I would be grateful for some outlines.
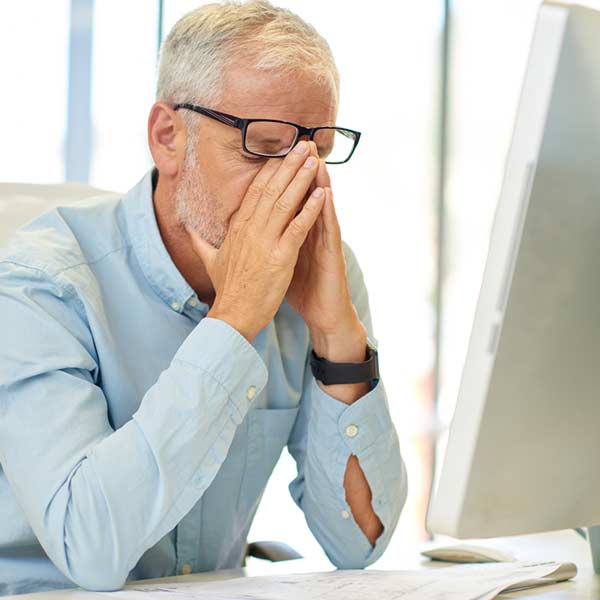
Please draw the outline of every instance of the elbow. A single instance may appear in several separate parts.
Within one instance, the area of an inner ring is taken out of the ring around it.
[[[331,562],[337,569],[342,570],[354,570],[363,569],[369,565],[370,563],[366,560],[355,557],[340,557],[342,558],[334,559],[330,558]]]
[[[68,576],[74,584],[82,588],[90,591],[101,592],[117,591],[123,588],[127,579],[127,574],[104,569],[102,564],[99,560],[98,562],[93,562],[87,565],[79,565],[75,568],[71,568]]]
[[[94,536],[81,536],[76,539],[71,536],[66,538],[63,555],[65,574],[76,585],[87,590],[100,592],[109,591],[114,591],[122,589],[128,577],[130,571],[119,548],[119,544],[108,536],[103,536],[101,540]]]
[[[75,536],[67,530],[65,532],[64,542],[60,554],[61,559],[57,565],[62,567],[63,572],[75,585],[90,591],[103,592],[122,590],[130,572],[117,541],[110,536],[96,532],[92,535],[82,535],[83,531],[79,530]]]
[[[74,580],[74,583],[85,590],[96,592],[109,592],[122,590],[125,580],[121,579],[108,578],[100,575],[89,578],[86,577],[78,580]]]
[[[337,544],[328,548],[326,553],[330,561],[337,569],[344,570],[352,570],[363,569],[369,566],[379,558],[384,548],[385,542],[381,537],[376,541],[375,545],[371,545],[363,534],[350,543],[342,544]]]
[[[93,591],[114,591],[122,589],[132,569],[141,555],[136,552],[140,548],[121,514],[109,504],[98,479],[92,472],[89,458],[80,461],[71,471],[63,482],[48,494],[48,498],[30,517],[32,528],[47,557],[61,574],[76,586]]]
[[[368,549],[367,553],[358,554],[349,552],[335,556],[329,556],[330,560],[335,567],[340,570],[356,570],[363,569],[369,566],[373,563],[380,557],[382,550],[377,545]]]
[[[49,546],[55,550],[50,556],[63,574],[76,585],[87,590],[100,592],[121,590],[126,582],[132,566],[128,556],[130,549],[127,543],[126,530],[116,524],[102,494],[93,491],[93,487],[85,478],[86,473],[85,468],[79,468],[76,477],[72,477],[68,486],[63,486],[60,503],[54,498],[55,519],[62,525],[60,538]]]
[[[381,555],[387,545],[388,540],[384,538],[382,534],[373,546],[367,542],[363,547],[363,543],[356,543],[354,549],[346,548],[341,552],[333,554],[328,554],[328,558],[337,569],[344,570],[352,570],[363,569],[374,563]]]
[[[122,589],[127,580],[130,570],[118,549],[118,545],[106,537],[103,542],[93,536],[81,536],[77,538],[66,536],[60,555],[60,560],[54,562],[60,568],[68,579],[78,586],[90,591],[102,592],[115,591]]]

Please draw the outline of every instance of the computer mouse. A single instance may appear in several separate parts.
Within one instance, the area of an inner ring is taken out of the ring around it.
[[[433,560],[448,562],[465,563],[511,562],[516,560],[514,556],[508,552],[488,547],[464,544],[458,545],[440,547],[422,551],[421,554]]]

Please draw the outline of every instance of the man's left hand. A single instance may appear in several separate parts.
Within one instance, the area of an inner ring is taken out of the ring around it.
[[[326,197],[322,210],[300,250],[293,277],[286,295],[288,302],[303,318],[308,325],[314,350],[320,356],[334,362],[361,362],[365,360],[367,333],[352,302],[347,279],[341,232],[334,206],[330,178],[322,159],[313,186],[324,188]],[[348,459],[343,483],[346,499],[359,526],[373,547],[384,527],[372,506],[372,492],[357,456],[351,455]],[[320,386],[337,399],[346,404],[351,404],[370,391],[367,382],[324,386],[320,381]]]
[[[334,205],[330,179],[324,160],[320,160],[319,168],[314,183],[314,187],[323,187],[326,198],[321,213],[300,250],[293,277],[285,297],[294,310],[302,316],[310,331],[314,349],[317,354],[335,362],[361,362],[365,360],[366,338],[366,329],[359,319],[358,314],[352,302],[347,279],[345,258],[343,252],[341,232]]]

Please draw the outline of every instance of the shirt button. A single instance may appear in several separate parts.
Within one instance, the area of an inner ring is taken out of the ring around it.
[[[188,304],[193,307],[195,307],[197,304],[198,303],[196,298],[195,297],[191,297],[188,301]]]
[[[341,513],[342,518],[346,520],[349,519],[350,515],[348,511],[344,510],[342,510]]]
[[[187,563],[183,565],[182,570],[182,575],[188,575],[192,572],[192,568],[190,564],[188,563]]]
[[[256,387],[252,385],[247,389],[246,394],[247,399],[251,400],[255,395],[256,393]]]
[[[356,425],[353,424],[349,425],[345,428],[345,433],[347,437],[354,438],[358,433],[358,428]]]
[[[179,311],[180,307],[180,305],[177,301],[173,301],[171,304],[171,308],[176,311]]]

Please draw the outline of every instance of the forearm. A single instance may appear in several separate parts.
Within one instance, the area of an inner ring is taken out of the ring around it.
[[[397,435],[390,417],[383,381],[379,379],[373,389],[351,405],[347,405],[327,395],[312,376],[306,377],[304,402],[288,448],[298,463],[298,475],[290,487],[293,498],[305,513],[309,527],[335,566],[344,569],[357,569],[364,568],[378,559],[389,543],[406,498],[406,474],[400,453]],[[344,485],[349,459],[356,457],[367,481],[372,497],[367,496],[383,526],[383,530],[373,545],[359,525],[348,502]],[[359,428],[356,436],[350,437],[345,433],[351,424]]]
[[[212,481],[226,456],[238,425],[244,417],[249,403],[245,393],[249,385],[255,385],[259,393],[267,380],[266,368],[254,349],[234,331],[224,324],[206,319],[186,339],[169,366],[144,396],[138,410],[126,424],[113,432],[105,416],[106,401],[99,389],[90,382],[60,371],[26,382],[20,393],[38,402],[52,389],[52,404],[58,406],[55,417],[44,430],[41,423],[34,427],[45,434],[38,447],[46,443],[48,450],[41,455],[28,457],[8,435],[2,440],[6,474],[40,542],[55,565],[70,579],[82,587],[101,590],[116,589],[122,585],[128,573],[145,551],[171,530],[199,499]],[[10,419],[21,419],[16,411],[13,415],[6,414],[5,427],[14,437],[18,425],[10,427]],[[212,343],[212,353],[199,352]],[[60,444],[52,444],[60,435]]]
[[[383,531],[383,526],[372,506],[372,493],[358,459],[355,455],[351,455],[348,460],[344,478],[344,485],[346,500],[352,511],[353,517],[369,541],[372,546]],[[316,354],[333,362],[361,362],[365,360],[367,336],[365,328],[360,323],[349,327],[333,336],[328,336],[316,331],[311,331],[312,344]],[[369,381],[353,384],[343,384],[325,385],[320,381],[316,381],[321,389],[334,398],[350,405],[370,391]]]

